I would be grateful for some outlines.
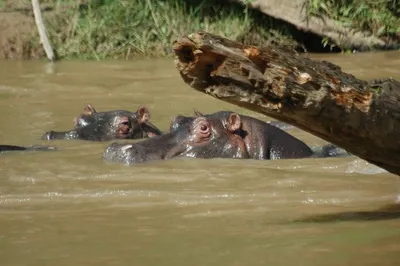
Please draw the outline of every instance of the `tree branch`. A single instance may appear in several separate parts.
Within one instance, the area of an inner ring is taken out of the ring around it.
[[[389,78],[370,82],[357,79],[352,75],[341,71],[340,67],[326,61],[316,61],[302,56],[294,51],[271,45],[260,48],[241,44],[218,36],[203,32],[197,32],[174,42],[173,48],[177,56],[176,65],[184,81],[195,89],[227,102],[261,113],[296,126],[327,141],[331,142],[364,159],[395,174],[400,175],[400,82]]]

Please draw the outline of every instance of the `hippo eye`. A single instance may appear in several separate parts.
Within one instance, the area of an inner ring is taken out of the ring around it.
[[[193,138],[195,142],[197,142],[206,141],[211,135],[211,125],[208,121],[203,118],[200,118],[196,120],[194,125]]]
[[[199,132],[204,138],[204,136],[208,136],[210,133],[210,127],[208,123],[201,123],[198,128],[199,128]]]

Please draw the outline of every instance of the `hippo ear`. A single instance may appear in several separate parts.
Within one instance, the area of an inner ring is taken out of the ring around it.
[[[229,116],[227,125],[227,129],[232,132],[233,132],[241,128],[241,119],[239,115],[235,113],[231,113]]]
[[[204,116],[202,113],[195,109],[193,109],[194,111],[195,116],[197,117]]]
[[[149,110],[145,107],[144,106],[140,106],[137,111],[136,113],[138,122],[141,123],[145,123],[149,121],[150,119],[150,114]]]
[[[89,104],[85,106],[84,110],[84,114],[89,115],[93,115],[91,114],[96,113],[96,111],[92,105],[90,104]]]

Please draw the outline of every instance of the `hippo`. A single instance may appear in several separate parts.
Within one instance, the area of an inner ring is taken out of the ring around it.
[[[104,160],[130,164],[136,164],[154,160],[168,159],[179,156],[199,158],[221,158],[254,159],[263,160],[304,158],[314,156],[313,151],[305,143],[282,130],[269,124],[254,118],[243,116],[233,112],[223,111],[208,115],[204,115],[197,113],[196,117],[191,117],[177,116],[171,123],[170,132],[145,140],[131,144],[113,143],[107,147],[103,155]]]
[[[138,139],[151,137],[162,134],[160,130],[150,122],[150,112],[146,107],[142,106],[139,107],[136,112],[132,112],[124,110],[117,110],[102,112],[97,112],[92,105],[88,104],[84,109],[84,113],[74,119],[74,127],[71,131],[59,132],[54,131],[46,132],[41,138],[46,140],[65,139],[69,140],[74,139],[97,141],[105,141],[117,139]]]
[[[274,134],[283,136],[280,132],[273,129],[274,126],[282,130],[289,130],[296,127],[280,121],[269,121],[265,122],[242,114],[240,114],[243,125],[242,124],[244,132],[250,132],[250,137],[245,138],[245,140],[249,150],[259,151],[261,149],[265,149],[265,145],[268,143],[267,136],[274,138]],[[323,158],[330,157],[339,157],[352,155],[345,150],[333,144],[328,144],[321,147],[314,147],[313,149],[314,156]],[[175,130],[185,123],[192,121],[195,117],[191,117],[179,115],[174,118],[170,124],[170,131]],[[206,115],[205,116],[225,119],[233,112],[229,111],[220,111],[215,113]],[[203,116],[203,114],[196,110],[194,110],[195,116]],[[255,155],[254,159],[266,159],[262,157],[257,157],[258,153],[252,153]],[[285,138],[292,139],[286,136]]]
[[[37,145],[26,146],[6,145],[0,145],[0,153],[2,153],[8,151],[21,151],[25,150],[34,151],[45,151],[56,150],[56,148],[51,146]]]

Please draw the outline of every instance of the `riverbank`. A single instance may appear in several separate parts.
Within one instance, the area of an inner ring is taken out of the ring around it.
[[[296,26],[284,21],[267,16],[257,9],[236,3],[226,1],[139,0],[123,0],[119,1],[105,0],[78,1],[68,0],[40,0],[42,11],[50,39],[59,59],[130,59],[138,57],[163,57],[172,56],[171,43],[182,35],[201,29],[239,41],[260,46],[263,43],[273,42],[295,48],[300,51],[320,52],[341,51],[340,47],[336,47],[322,36],[299,30]],[[40,44],[29,0],[0,0],[0,58],[15,59],[44,58],[44,53]],[[394,41],[400,30],[395,27],[396,21],[389,17],[385,22],[390,23],[390,27],[376,29],[377,33],[385,34],[390,31],[387,35],[388,41]],[[323,1],[318,4],[310,7],[310,15],[322,13],[325,5]]]

